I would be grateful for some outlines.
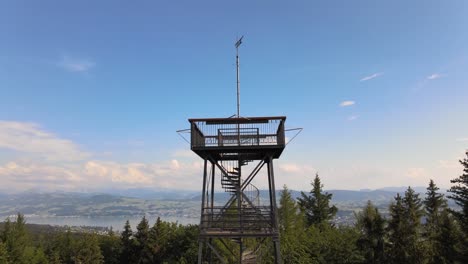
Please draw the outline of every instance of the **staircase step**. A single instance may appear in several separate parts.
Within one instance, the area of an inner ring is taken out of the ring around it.
[[[222,178],[236,179],[240,179],[240,176],[238,175],[223,175]]]
[[[241,180],[238,178],[226,178],[228,177],[220,179],[225,182],[232,182],[230,181],[234,182],[238,182]]]
[[[239,181],[235,181],[225,180],[227,181],[222,181],[222,185],[237,186],[239,186]]]

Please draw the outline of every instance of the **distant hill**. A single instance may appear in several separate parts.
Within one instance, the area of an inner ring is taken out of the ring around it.
[[[380,190],[365,191],[343,190],[326,190],[326,192],[333,194],[332,199],[332,204],[351,206],[358,207],[362,207],[370,200],[377,205],[388,205],[396,195],[397,192]],[[222,192],[220,193],[215,193],[216,199],[223,200],[227,200],[230,194]],[[260,190],[260,197],[266,202],[269,196],[268,190]],[[301,196],[301,191],[290,190],[293,198],[296,199]],[[201,194],[192,197],[192,201],[201,201]],[[276,193],[277,198],[279,201],[281,191],[277,190]]]
[[[403,193],[407,190],[408,186],[401,186],[399,187],[386,187],[378,189],[378,190],[389,191],[394,192]],[[419,193],[424,193],[428,190],[425,189],[428,187],[421,186],[417,186],[415,187],[410,187],[414,190]],[[442,189],[438,190],[442,193],[446,193],[448,191],[445,189],[440,188]]]
[[[9,194],[0,196],[0,217],[14,215],[18,212],[28,215],[34,215],[47,217],[54,216],[62,216],[71,217],[84,216],[89,217],[112,216],[127,216],[146,215],[144,214],[176,217],[181,216],[195,216],[199,214],[199,202],[188,200],[151,200],[107,194],[54,192],[52,193],[31,193],[27,193]]]
[[[106,193],[51,192],[27,192],[14,194],[0,193],[0,219],[18,212],[28,215],[47,217],[76,217],[127,216],[155,215],[163,217],[188,217],[195,218],[199,217],[200,209],[201,193],[196,191],[164,190],[138,189],[130,189],[126,190],[111,190]],[[360,210],[370,200],[383,212],[387,211],[389,205],[399,191],[402,195],[407,187],[389,187],[376,190],[325,190],[332,194],[332,203],[338,206],[340,214],[352,215],[354,211]],[[230,194],[223,192],[215,193],[215,201],[222,204],[229,198]],[[267,190],[260,190],[260,201],[264,204],[268,203],[269,195]],[[296,199],[302,195],[300,191],[291,190],[292,197]],[[416,188],[421,194],[420,198],[424,198],[425,188]],[[281,191],[277,191],[276,196],[279,201]],[[449,201],[449,205],[453,205],[453,201]]]
[[[101,192],[114,195],[144,199],[167,200],[178,200],[189,199],[194,196],[199,194],[199,191],[176,190],[172,189],[162,189],[140,188],[131,188],[127,189],[112,189],[104,190]]]

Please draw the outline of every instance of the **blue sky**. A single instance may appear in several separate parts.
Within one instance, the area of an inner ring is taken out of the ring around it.
[[[116,188],[137,187],[199,189],[201,182],[201,161],[188,151],[189,147],[174,131],[188,127],[187,117],[226,117],[236,113],[235,66],[235,41],[240,35],[245,35],[241,50],[241,116],[287,115],[287,127],[303,127],[304,131],[290,144],[277,164],[277,186],[287,183],[292,189],[305,189],[317,170],[327,188],[355,189],[391,186],[425,186],[431,177],[441,187],[449,187],[449,180],[462,173],[457,161],[468,147],[468,29],[468,1],[455,1],[181,1],[1,1],[0,6],[0,175],[4,188],[21,190],[30,188],[84,190],[96,188]]]

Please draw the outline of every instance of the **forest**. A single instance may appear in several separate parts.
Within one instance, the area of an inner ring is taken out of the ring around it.
[[[355,214],[355,224],[350,226],[335,225],[333,221],[338,209],[332,204],[332,195],[324,191],[319,175],[313,179],[310,192],[302,194],[297,200],[293,199],[289,190],[284,186],[279,202],[278,211],[280,234],[281,252],[283,263],[438,263],[468,263],[468,152],[467,157],[460,161],[464,168],[462,175],[450,181],[452,186],[447,197],[442,194],[434,181],[430,180],[425,195],[421,196],[410,187],[402,194],[397,194],[389,207],[389,216],[384,218],[371,201],[360,211]],[[196,263],[198,248],[198,225],[183,225],[162,221],[158,218],[152,227],[144,216],[134,231],[127,220],[123,231],[118,233],[111,231],[104,234],[93,232],[75,232],[69,231],[39,232],[28,229],[23,215],[19,213],[14,222],[7,218],[0,229],[0,264],[15,263],[49,264],[106,263],[112,264],[135,263]],[[259,248],[257,253],[262,259],[261,263],[273,263],[272,248],[265,246]],[[224,241],[228,248],[216,243],[220,251],[237,251],[234,242]],[[455,209],[447,207],[447,199],[451,199],[459,206]],[[226,263],[235,263],[233,259],[226,257]]]

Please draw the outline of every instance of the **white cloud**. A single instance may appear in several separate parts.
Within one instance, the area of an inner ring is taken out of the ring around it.
[[[22,161],[20,162],[9,162],[4,165],[0,165],[0,176],[2,179],[2,186],[11,189],[22,190],[32,188],[42,188],[47,187],[53,189],[59,189],[64,188],[69,189],[82,183],[86,180],[80,176],[79,173],[71,168],[66,168],[58,166],[43,164],[45,163],[36,163],[29,161]],[[90,183],[86,181],[85,184]]]
[[[375,73],[371,75],[367,76],[364,77],[360,79],[361,83],[363,81],[367,81],[378,77],[383,75],[385,73],[379,72],[381,73]]]
[[[127,183],[132,185],[145,184],[151,184],[153,181],[150,173],[147,168],[146,164],[133,163],[125,164],[120,164],[115,162],[109,161],[90,161],[85,164],[85,172],[87,176],[92,177],[96,177],[103,180],[111,182],[123,183]]]
[[[173,160],[163,161],[152,163],[120,163],[112,161],[99,161],[95,160],[85,163],[85,172],[87,177],[91,179],[99,179],[103,185],[111,183],[116,186],[124,187],[133,186],[165,188],[182,189],[196,189],[201,177],[195,177],[201,173],[201,163],[193,162],[182,162],[173,158]]]
[[[197,189],[201,178],[202,164],[193,154],[190,159],[188,151],[178,151],[176,157],[170,160],[141,163],[137,162],[120,162],[108,160],[96,160],[90,158],[98,156],[84,151],[75,143],[70,140],[65,139],[45,130],[38,125],[33,123],[6,121],[0,121],[0,154],[6,153],[0,166],[1,189],[9,188],[17,190],[32,188],[51,189],[51,190],[62,189],[72,190],[114,187],[118,188],[139,187],[173,188],[178,189]]]
[[[197,189],[201,183],[201,177],[202,167],[200,162],[183,162],[176,160],[170,160],[151,163],[121,163],[113,161],[90,160],[85,162],[72,164],[68,163],[50,164],[41,161],[27,160],[19,160],[0,164],[0,177],[2,180],[2,189],[7,188],[13,190],[25,190],[31,188],[38,188],[44,190],[54,190],[61,189],[72,190],[93,189],[97,190],[110,187],[115,188],[147,187],[179,189]]]
[[[60,138],[58,136],[46,131],[36,124],[32,123],[8,121],[0,121],[0,148],[11,150],[25,154],[29,154],[43,158],[44,158],[50,161],[71,161],[82,160],[89,157],[89,153],[80,150],[79,146],[69,140]]]
[[[426,176],[427,174],[426,170],[423,168],[418,167],[416,168],[409,168],[407,171],[406,175],[411,178],[422,178]]]
[[[456,141],[463,142],[468,141],[468,137],[465,137],[461,138],[457,138]]]
[[[435,73],[431,75],[426,78],[430,80],[438,79],[446,76],[443,74],[442,74]]]
[[[339,104],[341,107],[345,107],[354,105],[355,103],[355,101],[344,101]]]
[[[91,68],[95,67],[95,63],[93,60],[87,59],[72,58],[68,56],[63,56],[61,60],[57,63],[57,65],[68,71],[73,72],[86,72],[90,70]]]
[[[359,116],[357,115],[353,115],[348,117],[348,121],[352,121],[356,120]]]

